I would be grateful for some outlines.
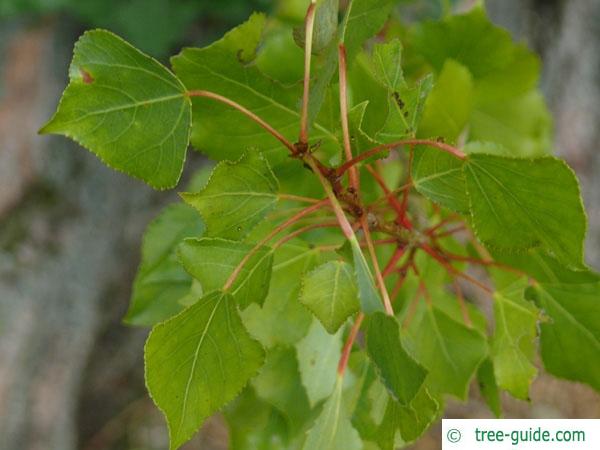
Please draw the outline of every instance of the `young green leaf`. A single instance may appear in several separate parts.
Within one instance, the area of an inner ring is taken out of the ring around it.
[[[552,157],[544,157],[531,160],[515,159],[492,155],[474,154],[469,156],[464,166],[474,228],[479,239],[485,244],[493,248],[518,251],[538,246],[551,253],[563,264],[577,268],[583,268],[583,242],[586,230],[586,217],[584,212],[577,181],[571,169],[562,161]]]
[[[342,343],[341,330],[334,334],[329,334],[317,320],[314,320],[306,336],[296,344],[297,354],[301,379],[306,391],[311,407],[313,407],[321,400],[330,396],[336,381],[337,367],[341,355]]]
[[[536,329],[538,318],[538,311],[532,303],[525,300],[524,291],[527,286],[527,280],[523,278],[494,294],[494,313],[496,325],[491,344],[491,355],[493,362],[495,377],[499,386],[507,390],[514,396],[523,400],[529,400],[529,386],[537,374],[537,370],[534,364]]]
[[[409,404],[417,394],[428,372],[405,351],[400,338],[400,328],[397,319],[380,312],[376,312],[369,317],[366,332],[366,346],[368,354],[377,368],[379,376],[394,399],[403,405]]]
[[[539,306],[550,319],[540,324],[541,334],[540,342],[542,359],[546,370],[556,376],[589,384],[596,390],[600,390],[600,282],[580,284],[540,284],[528,290],[527,294],[528,298],[535,299]]]
[[[218,237],[235,240],[241,240],[262,220],[267,213],[275,207],[277,200],[278,183],[268,163],[260,153],[248,151],[237,162],[223,161],[216,166],[205,188],[197,193],[186,193],[180,194],[184,200],[199,211],[206,225],[206,235],[210,237]]]
[[[251,338],[242,324],[231,295],[216,290],[171,319],[156,326],[152,331],[145,346],[146,384],[153,399],[165,415],[169,426],[170,449],[177,449],[197,431],[204,420],[234,398],[261,366],[264,358],[264,352],[260,344]]]
[[[175,204],[167,207],[148,226],[143,237],[141,263],[133,283],[133,290],[129,308],[125,318],[126,323],[134,325],[154,325],[178,313],[182,308],[179,301],[187,295],[192,285],[192,279],[178,263],[175,253],[176,246],[186,237],[201,236],[204,231],[204,226],[200,218],[194,209],[184,204]]]
[[[423,306],[416,316],[412,319],[409,330],[411,341],[412,354],[429,372],[426,384],[433,394],[444,393],[451,394],[461,399],[466,398],[468,386],[478,367],[487,355],[488,351],[486,339],[480,332],[454,320],[446,314],[434,307]]]
[[[200,282],[204,292],[208,293],[214,290],[222,289],[229,277],[245,256],[253,249],[253,245],[235,241],[230,241],[218,238],[203,238],[199,239],[185,239],[178,248],[178,255],[181,262],[186,271]],[[244,265],[230,289],[231,294],[239,306],[244,309],[251,303],[262,305],[268,293],[272,268],[272,250],[263,246],[253,253]]]
[[[432,76],[427,76],[417,82],[416,86],[410,88],[404,79],[401,64],[402,45],[399,40],[393,40],[387,43],[374,46],[371,58],[371,64],[375,78],[386,89],[387,105],[387,116],[381,129],[375,134],[375,138],[378,142],[387,143],[399,140],[416,134],[417,127],[420,122],[427,98],[432,88]]]
[[[319,320],[330,334],[335,334],[348,317],[359,310],[360,304],[358,300],[356,284],[352,272],[352,268],[349,264],[339,261],[331,261],[315,268],[304,276],[300,300]]]
[[[473,107],[473,83],[471,73],[462,65],[452,59],[445,62],[433,88],[426,101],[422,119],[419,126],[418,135],[426,138],[441,136],[448,141],[453,143],[457,141],[470,119]]]
[[[341,377],[338,377],[332,394],[324,405],[321,413],[317,418],[313,426],[308,433],[308,434],[302,450],[330,450],[334,449],[355,450],[361,450],[363,446],[358,432],[353,428],[344,404],[343,389],[343,381]]]
[[[70,82],[63,95],[56,113],[39,132],[66,135],[90,150],[111,167],[143,180],[153,187],[159,189],[170,188],[176,185],[181,174],[190,137],[191,104],[185,93],[185,87],[173,74],[155,60],[141,52],[117,36],[105,30],[93,30],[85,33],[75,45],[74,55],[69,72]]]

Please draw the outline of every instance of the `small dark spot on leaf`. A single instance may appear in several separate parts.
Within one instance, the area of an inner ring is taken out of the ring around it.
[[[89,72],[82,68],[79,69],[82,77],[83,82],[86,84],[90,84],[94,82],[94,78],[92,76]]]
[[[445,141],[444,137],[440,136],[439,136],[435,138],[436,142],[442,143],[446,142]]]
[[[405,104],[398,93],[399,92],[393,92],[393,94],[392,95],[397,104],[400,109],[403,109],[405,106]]]
[[[409,117],[409,113],[406,109],[403,114],[405,118],[408,118]]]

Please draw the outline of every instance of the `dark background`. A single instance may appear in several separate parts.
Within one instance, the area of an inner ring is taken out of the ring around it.
[[[65,82],[73,43],[84,28],[107,27],[163,61],[185,44],[202,45],[220,36],[225,30],[245,19],[252,10],[272,10],[285,20],[296,20],[306,0],[275,2],[267,0],[0,0],[0,450],[33,450],[166,449],[166,427],[144,391],[142,349],[147,330],[124,327],[120,321],[127,307],[131,282],[138,264],[141,235],[146,224],[164,204],[176,198],[174,193],[158,193],[102,165],[99,160],[65,139],[36,136],[36,131],[54,109]],[[528,42],[544,59],[542,87],[554,116],[556,152],[568,161],[580,176],[590,223],[587,244],[588,263],[600,269],[600,175],[600,63],[600,0],[487,0],[487,9],[495,22],[510,29],[516,39]],[[586,386],[541,376],[532,387],[532,404],[504,398],[508,417],[600,418],[600,397]],[[210,420],[198,438],[188,445],[188,449],[226,449],[226,432],[218,417]],[[475,391],[473,400],[464,405],[451,403],[448,414],[454,417],[490,417]],[[403,1],[403,8],[422,8],[435,15],[440,8],[436,0]],[[415,448],[439,448],[439,430],[436,426]],[[203,163],[199,154],[190,152],[187,172]],[[455,1],[454,8],[470,8],[472,1]]]

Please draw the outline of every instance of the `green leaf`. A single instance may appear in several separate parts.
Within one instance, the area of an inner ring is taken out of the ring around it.
[[[479,102],[472,114],[469,126],[469,135],[471,139],[497,142],[509,150],[511,155],[518,157],[533,157],[546,155],[550,153],[552,148],[552,122],[551,117],[542,94],[535,89],[523,95],[498,101]]]
[[[199,239],[187,239],[181,243],[178,249],[179,258],[186,271],[200,282],[203,289],[206,293],[223,288],[229,277],[248,253],[253,249],[254,245],[244,243],[237,241],[230,241],[218,238],[203,238]],[[272,267],[272,251],[267,247],[262,246],[250,256],[231,287],[230,292],[238,305],[243,309],[251,303],[262,305],[268,293]]]
[[[330,450],[334,449],[355,450],[361,450],[363,446],[358,432],[353,428],[344,404],[342,377],[338,377],[335,386],[333,393],[324,405],[321,413],[308,433],[303,450]]]
[[[273,406],[257,397],[255,390],[250,387],[245,389],[239,397],[224,412],[229,431],[229,444],[231,450],[290,450],[298,447],[289,445],[290,438],[286,419]]]
[[[533,88],[538,80],[539,62],[534,55],[523,46],[514,44],[508,31],[494,25],[487,17],[483,8],[476,7],[467,14],[450,16],[439,22],[426,22],[416,29],[414,43],[417,50],[433,67],[437,72],[441,71],[444,64],[448,59],[453,59],[468,69],[476,80],[480,83],[479,91],[495,91],[496,99],[502,99],[502,96],[517,95]]]
[[[262,307],[252,304],[242,312],[243,321],[253,336],[267,347],[272,347],[279,344],[284,345],[291,345],[301,339],[307,332],[312,320],[311,313],[298,300],[300,293],[300,281],[304,273],[311,269],[318,261],[320,251],[305,244],[288,243],[282,246],[275,253],[269,293]]]
[[[229,32],[220,40],[204,48],[187,48],[171,60],[175,72],[189,90],[208,90],[227,97],[254,112],[294,143],[296,139],[300,118],[299,103],[302,93],[300,84],[286,87],[267,77],[251,62],[261,38],[265,22],[265,15],[255,13],[243,24]],[[229,107],[210,99],[194,97],[192,101],[193,118],[192,145],[216,160],[239,158],[248,147],[259,148],[272,163],[283,161],[288,153],[281,143],[255,123]],[[337,138],[334,132],[317,123],[313,127],[311,137],[322,142],[322,149],[336,152],[338,147]]]
[[[489,408],[496,418],[500,417],[502,413],[501,405],[500,392],[495,377],[493,361],[487,357],[480,366],[477,373],[477,379],[481,394]]]
[[[369,317],[366,332],[366,349],[371,359],[377,368],[379,376],[394,399],[403,405],[409,404],[417,394],[428,372],[410,356],[404,349],[400,337],[400,328],[397,319],[380,312],[376,312]]]
[[[372,52],[371,61],[375,78],[386,89],[387,107],[387,116],[381,129],[377,131],[375,138],[378,142],[387,143],[415,135],[422,116],[426,101],[432,88],[432,77],[426,76],[418,82],[415,87],[410,88],[404,79],[401,64],[402,45],[399,40],[393,40],[388,43],[375,45]],[[369,113],[375,113],[370,108]]]
[[[378,379],[374,379],[362,392],[360,402],[356,409],[353,419],[353,423],[359,432],[364,441],[376,443],[379,450],[393,450],[415,440],[422,435],[437,418],[442,411],[443,407],[442,403],[433,397],[423,385],[411,402],[406,405],[402,405],[391,397],[384,386]]]
[[[415,146],[412,170],[412,176],[416,190],[431,200],[452,210],[461,213],[469,213],[469,203],[462,166],[462,161],[451,155],[436,148],[425,146]]]
[[[468,386],[477,369],[488,353],[486,338],[479,332],[453,319],[443,312],[434,307],[422,306],[410,323],[409,332],[410,339],[409,343],[412,356],[429,371],[426,383],[432,393],[436,394],[449,393],[461,399],[466,399]]]
[[[358,311],[360,307],[357,295],[356,284],[352,272],[352,268],[349,264],[339,261],[331,261],[315,268],[304,276],[300,301],[311,310],[329,333],[335,334],[348,317]]]
[[[270,403],[280,411],[285,418],[292,435],[296,434],[310,417],[310,407],[307,395],[302,385],[295,353],[293,348],[277,347],[268,352],[265,364],[256,378],[252,380],[252,385],[255,389],[259,397]]]
[[[252,339],[242,325],[231,296],[217,291],[207,295],[198,302],[171,319],[156,326],[152,331],[145,346],[146,384],[152,398],[165,415],[168,423],[171,449],[179,448],[197,431],[204,420],[234,398],[261,366],[264,358],[264,352],[260,344]]]
[[[452,143],[457,142],[458,138],[465,128],[471,116],[473,105],[473,82],[471,74],[466,67],[453,60],[448,60],[444,64],[432,90],[426,101],[422,119],[419,126],[418,135],[424,137],[435,137],[440,136]]]
[[[528,290],[527,297],[536,300],[538,305],[548,317],[548,321],[543,321],[540,326],[541,332],[540,343],[542,360],[547,371],[559,377],[586,383],[600,392],[600,282],[579,284],[540,284]]]
[[[124,319],[126,323],[134,325],[153,325],[170,317],[179,312],[182,308],[179,301],[187,295],[192,285],[192,279],[179,264],[176,257],[175,250],[178,244],[186,237],[201,236],[204,231],[204,226],[198,214],[190,207],[184,204],[173,204],[164,209],[148,226],[143,236],[141,262],[133,284],[133,290],[128,311]]]
[[[342,344],[342,336],[340,331],[335,334],[329,334],[318,321],[314,320],[306,336],[296,344],[297,354],[301,379],[302,383],[306,390],[311,407],[313,407],[321,400],[328,397],[332,392],[336,380],[337,368],[341,354]]]
[[[355,274],[358,290],[360,304],[363,312],[369,314],[378,311],[383,311],[383,305],[373,281],[373,276],[364,255],[355,236],[350,242],[353,258]]]
[[[525,300],[524,291],[527,286],[527,279],[523,278],[494,294],[494,313],[496,325],[491,344],[491,355],[493,362],[495,377],[499,386],[507,390],[514,396],[523,400],[529,400],[529,386],[537,374],[537,370],[534,364],[535,350],[536,352],[535,342],[537,331],[538,311],[532,303]]]
[[[545,250],[551,252],[562,264],[583,269],[583,242],[586,230],[586,218],[581,199],[577,180],[572,171],[565,162],[552,157],[544,157],[531,160],[514,159],[491,155],[475,154],[469,156],[464,166],[474,228],[479,239],[485,244],[493,248],[515,251],[541,246]]]
[[[206,234],[210,237],[221,237],[226,239],[241,240],[263,219],[265,215],[275,207],[277,199],[278,182],[271,170],[268,163],[260,153],[252,152],[247,152],[237,162],[223,161],[216,166],[205,188],[197,193],[186,193],[180,194],[184,200],[199,211],[206,225]]]
[[[66,135],[90,150],[109,166],[143,180],[154,188],[163,189],[175,186],[180,177],[190,136],[191,112],[190,100],[185,96],[185,88],[175,76],[155,60],[139,51],[117,36],[105,30],[93,30],[85,33],[75,45],[74,55],[69,71],[70,82],[63,95],[56,113],[39,132]]]

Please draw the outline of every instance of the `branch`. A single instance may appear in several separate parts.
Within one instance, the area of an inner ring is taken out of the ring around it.
[[[404,145],[424,145],[434,147],[446,152],[461,160],[466,159],[466,154],[457,148],[454,147],[447,144],[432,140],[420,139],[408,139],[394,142],[387,144],[383,144],[366,151],[351,160],[347,161],[337,169],[336,176],[342,176],[345,172],[358,163],[375,155],[378,153]]]
[[[249,118],[262,127],[289,149],[293,156],[296,152],[294,145],[290,142],[280,133],[269,124],[248,109],[228,98],[209,91],[197,90],[193,90],[185,92],[188,97],[201,97],[213,99],[221,102],[230,106],[244,114]]]

